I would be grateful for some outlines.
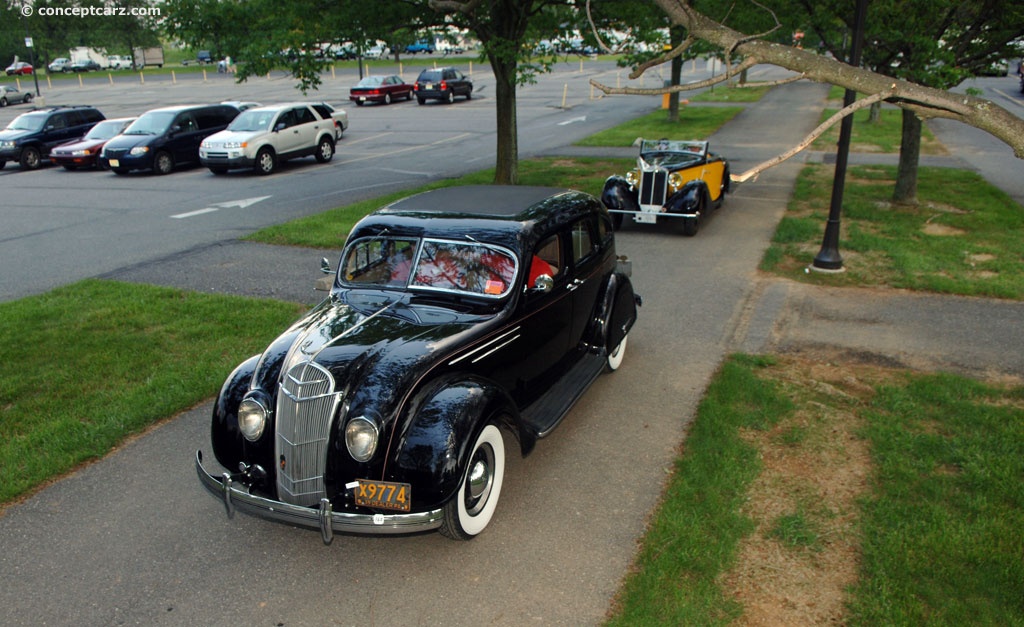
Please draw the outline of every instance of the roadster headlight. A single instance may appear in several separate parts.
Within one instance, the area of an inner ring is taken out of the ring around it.
[[[677,189],[681,187],[683,183],[683,178],[678,172],[674,172],[669,175],[668,180],[670,186],[673,190]]]
[[[255,441],[259,439],[263,432],[267,421],[268,413],[267,409],[262,403],[255,399],[247,398],[240,403],[238,413],[238,420],[239,428],[245,438],[250,441]]]
[[[345,430],[346,445],[350,454],[356,461],[365,462],[372,457],[377,447],[379,435],[379,431],[375,422],[364,416],[359,416],[350,420]]]
[[[632,170],[627,172],[625,178],[627,182],[631,185],[635,186],[639,180],[639,175],[636,170]]]

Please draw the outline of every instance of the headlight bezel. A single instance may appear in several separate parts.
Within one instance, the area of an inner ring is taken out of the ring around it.
[[[625,179],[628,184],[632,186],[636,186],[640,179],[638,170],[634,169],[626,172]]]
[[[668,183],[670,187],[674,191],[680,189],[684,183],[682,175],[678,172],[671,172],[668,177]]]
[[[239,430],[245,439],[251,442],[256,442],[262,437],[269,419],[270,411],[262,401],[253,397],[247,397],[242,400],[239,405],[237,416]]]
[[[148,146],[136,146],[130,149],[129,154],[133,156],[140,156],[148,153],[150,149]]]
[[[372,459],[378,448],[380,436],[380,428],[378,422],[370,416],[361,415],[352,418],[347,422],[344,432],[346,447],[350,455],[355,461],[364,463]]]

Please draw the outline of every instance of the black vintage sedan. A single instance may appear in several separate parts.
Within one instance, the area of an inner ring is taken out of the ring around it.
[[[452,539],[471,539],[485,529],[494,514],[502,488],[507,443],[515,442],[521,455],[529,454],[538,440],[551,433],[600,373],[620,367],[639,303],[622,259],[617,257],[610,217],[597,199],[581,192],[537,187],[472,186],[431,191],[400,200],[362,219],[350,234],[333,278],[329,297],[285,331],[265,351],[239,365],[225,382],[212,412],[212,450],[223,470],[208,470],[201,450],[194,461],[201,484],[225,504],[229,515],[237,510],[283,522],[319,529],[326,543],[338,532],[389,534],[437,529]]]
[[[640,140],[640,152],[636,167],[624,176],[612,176],[607,179],[602,194],[602,201],[612,215],[615,228],[621,226],[624,216],[632,216],[636,223],[654,224],[665,219],[681,224],[684,235],[692,236],[697,233],[700,223],[715,209],[721,206],[730,187],[729,163],[726,159],[709,151],[708,141]]]

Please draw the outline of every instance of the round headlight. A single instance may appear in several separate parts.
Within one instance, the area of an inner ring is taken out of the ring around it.
[[[625,177],[627,182],[631,185],[636,185],[639,179],[638,171],[634,170],[630,170],[632,171],[627,172]]]
[[[130,149],[130,154],[135,156],[145,154],[149,152],[149,146],[137,146]]]
[[[351,419],[345,429],[346,444],[350,454],[356,461],[363,462],[368,461],[373,455],[378,445],[379,432],[375,422],[365,417],[361,416]]]
[[[669,175],[668,180],[670,186],[674,189],[681,187],[683,183],[683,178],[678,172],[674,172]]]
[[[255,441],[259,439],[263,432],[267,421],[268,411],[266,407],[257,400],[249,398],[242,401],[239,406],[238,415],[238,420],[239,428],[245,438],[250,441]]]

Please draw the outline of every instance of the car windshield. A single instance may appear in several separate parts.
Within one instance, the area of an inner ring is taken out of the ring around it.
[[[270,130],[272,122],[277,114],[277,110],[267,110],[249,109],[238,115],[230,124],[227,130],[237,132],[249,132]]]
[[[10,122],[6,128],[9,130],[18,130],[35,131],[41,129],[47,118],[47,114],[22,114]]]
[[[112,121],[104,121],[97,124],[84,136],[84,139],[95,140],[103,140],[112,138],[121,132],[125,127],[125,122],[114,120]]]
[[[123,132],[124,135],[156,135],[164,133],[175,118],[176,113],[172,111],[161,111],[157,112],[148,112],[142,115]]]
[[[357,83],[356,87],[373,87],[380,86],[383,82],[383,78],[380,76],[369,76],[364,78]]]
[[[374,237],[359,239],[349,245],[343,256],[340,272],[341,283],[351,287],[378,287],[420,290],[478,296],[489,298],[500,298],[508,294],[514,283],[518,265],[515,256],[507,249],[477,242],[431,239]]]

